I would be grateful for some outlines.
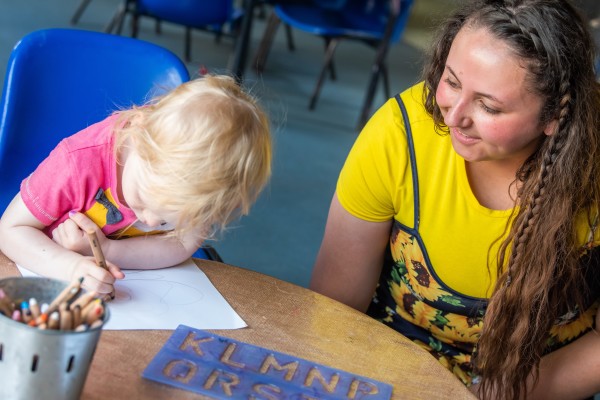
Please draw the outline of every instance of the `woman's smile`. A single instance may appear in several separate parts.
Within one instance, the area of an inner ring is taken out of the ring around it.
[[[450,128],[451,135],[455,137],[455,139],[465,145],[469,145],[473,144],[478,143],[481,139],[466,134],[458,128],[453,127],[455,128]]]

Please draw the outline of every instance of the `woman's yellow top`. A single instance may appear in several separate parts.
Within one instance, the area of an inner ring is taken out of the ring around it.
[[[337,195],[342,206],[353,215],[364,220],[377,222],[393,220],[389,249],[378,287],[368,313],[401,332],[428,350],[468,385],[473,376],[470,358],[481,331],[483,316],[497,276],[496,255],[512,210],[493,210],[480,205],[470,187],[465,168],[465,162],[454,150],[449,136],[435,133],[433,120],[423,107],[423,84],[419,83],[388,102],[373,116],[356,141],[341,172],[337,186]],[[553,349],[571,341],[591,329],[597,307],[597,301],[584,312],[565,315],[550,332],[549,346]],[[600,296],[599,265],[590,279],[595,280],[596,289],[590,303]],[[587,242],[589,229],[586,221],[582,220],[579,236],[583,244]],[[595,259],[600,261],[600,251]]]

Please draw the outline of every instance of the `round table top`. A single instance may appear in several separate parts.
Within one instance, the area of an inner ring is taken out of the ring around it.
[[[195,259],[197,265],[246,323],[249,327],[235,330],[210,330],[216,334],[283,353],[393,385],[392,399],[473,399],[474,397],[463,384],[427,352],[400,334],[381,323],[343,304],[302,287],[259,273],[225,264],[210,261]],[[142,378],[142,372],[165,343],[173,332],[168,330],[105,331],[101,335],[83,391],[81,399],[206,399],[207,397]],[[0,252],[0,278],[20,275],[15,265]]]

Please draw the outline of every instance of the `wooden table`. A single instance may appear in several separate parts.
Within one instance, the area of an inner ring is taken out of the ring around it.
[[[214,330],[213,333],[288,354],[393,385],[393,399],[474,399],[469,391],[446,369],[424,350],[390,328],[347,306],[304,288],[255,272],[217,262],[195,259],[196,263],[247,324],[248,328],[233,330]],[[82,400],[95,399],[206,399],[207,397],[144,379],[140,374],[169,338],[172,330],[140,331],[103,331],[84,388]],[[0,252],[0,278],[20,275],[15,265]]]

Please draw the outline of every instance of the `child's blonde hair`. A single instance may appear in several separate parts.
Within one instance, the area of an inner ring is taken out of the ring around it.
[[[272,153],[269,120],[255,98],[244,92],[231,77],[209,75],[183,84],[162,97],[155,99],[145,106],[119,111],[120,117],[115,130],[117,151],[127,145],[140,157],[143,167],[139,174],[140,196],[147,206],[173,212],[177,217],[176,233],[191,229],[202,228],[202,239],[212,238],[232,220],[247,213],[270,177]]]

